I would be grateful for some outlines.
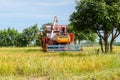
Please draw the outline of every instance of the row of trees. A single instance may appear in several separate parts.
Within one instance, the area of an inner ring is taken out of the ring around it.
[[[24,29],[22,33],[19,33],[17,29],[16,31],[13,27],[12,29],[10,28],[2,30],[0,30],[0,46],[3,47],[4,46],[5,47],[14,46],[18,47],[31,46],[36,46],[40,45],[40,41],[38,33],[39,33],[39,30],[38,25],[34,25],[30,27],[29,27],[25,29]]]
[[[11,46],[15,47],[13,46],[18,47],[33,46],[40,46],[41,42],[40,41],[39,32],[40,32],[42,31],[45,37],[46,32],[45,34],[45,26],[48,25],[54,25],[51,23],[45,23],[45,25],[44,23],[40,29],[39,29],[37,24],[27,28],[22,31],[22,33],[19,33],[18,30],[13,29],[15,28],[10,28],[2,30],[0,30],[0,47],[13,47]],[[73,31],[73,26],[74,25],[70,24],[68,26],[68,31],[69,33],[72,32],[75,34],[75,40],[78,40],[79,42],[79,44],[82,40],[86,40],[91,42],[95,42],[97,37],[97,35],[93,33],[85,34],[87,33],[81,32]]]

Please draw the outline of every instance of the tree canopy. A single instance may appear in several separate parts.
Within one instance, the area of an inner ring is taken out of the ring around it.
[[[31,26],[25,29],[24,29],[22,33],[20,33],[16,30],[14,28],[10,28],[2,30],[0,30],[0,46],[1,46],[4,47],[2,46],[6,47],[13,46],[20,47],[31,46],[32,43],[33,46],[37,46],[40,45],[40,39],[38,33],[39,33],[39,29],[37,24],[32,26]]]
[[[118,37],[120,33],[120,0],[79,0],[81,1],[77,1],[76,8],[75,6],[76,11],[72,13],[71,17],[70,15],[70,20],[73,25],[74,25],[74,29],[78,31],[83,31],[87,33],[91,32],[91,31],[95,33],[99,36],[101,45],[101,50],[104,52],[105,49],[105,52],[108,52],[110,47],[111,52],[112,50],[112,44],[116,37]],[[103,41],[104,43],[105,48],[104,50],[103,47]],[[107,39],[111,38],[110,39],[110,41]],[[108,43],[110,42],[110,44]]]

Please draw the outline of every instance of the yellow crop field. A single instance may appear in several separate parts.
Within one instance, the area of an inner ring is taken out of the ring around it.
[[[85,47],[83,52],[58,52],[46,53],[42,52],[40,47],[26,47],[24,48],[0,48],[0,80],[120,80],[120,47],[114,47],[113,53],[105,54],[102,53],[96,54],[95,49],[97,49],[100,47]]]

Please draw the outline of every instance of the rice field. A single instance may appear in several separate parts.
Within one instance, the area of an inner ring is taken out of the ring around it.
[[[46,53],[42,52],[40,47],[30,47],[20,48],[16,48],[12,47],[14,48],[0,48],[0,80],[120,80],[120,47],[114,47],[114,51],[113,53],[105,54],[101,54],[101,51],[98,55],[95,51],[95,49],[97,49],[100,47],[86,47],[83,52],[66,52]]]

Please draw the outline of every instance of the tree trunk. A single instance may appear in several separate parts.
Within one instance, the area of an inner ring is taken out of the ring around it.
[[[117,38],[119,36],[120,32],[116,30],[114,31],[116,32],[112,31],[112,37],[110,43],[110,50],[112,53],[113,49],[113,43],[116,37]]]
[[[110,52],[114,51],[113,50],[113,43],[115,39],[115,37],[112,37],[111,41],[110,42]]]
[[[105,43],[105,53],[108,53],[109,49],[109,45],[107,37],[104,41]]]
[[[111,41],[110,44],[110,52],[114,51],[113,50],[113,46],[112,48],[113,41]]]
[[[113,49],[112,45],[116,35],[116,31],[114,36],[114,30],[112,30],[112,34],[110,44],[110,51],[111,53]]]
[[[101,51],[104,52],[103,45],[102,38],[100,37],[99,43],[101,47]]]
[[[80,40],[81,41],[79,38],[78,44],[80,44]]]

